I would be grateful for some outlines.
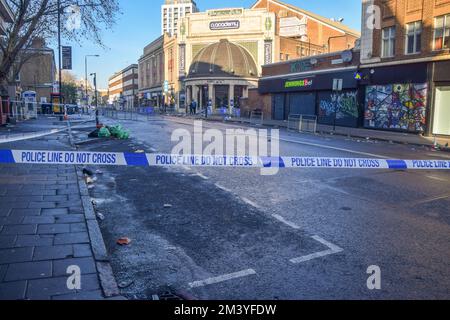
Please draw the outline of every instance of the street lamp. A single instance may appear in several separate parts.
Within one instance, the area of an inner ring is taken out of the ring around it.
[[[97,78],[96,80],[97,75],[96,73],[92,73],[89,75],[94,77],[93,79],[95,94],[95,105],[96,109],[95,113],[96,117],[96,123],[97,129],[99,126],[99,115],[98,104],[97,87]]]
[[[101,57],[97,54],[95,55],[85,55],[85,89],[86,105],[88,104],[88,70],[88,57]]]

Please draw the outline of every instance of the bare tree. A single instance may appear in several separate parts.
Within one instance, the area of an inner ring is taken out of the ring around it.
[[[14,22],[8,26],[5,37],[0,40],[0,94],[6,94],[9,80],[15,76],[26,61],[33,56],[29,54],[32,42],[35,38],[54,39],[57,33],[57,17],[58,11],[57,0],[6,0],[13,13]],[[62,26],[62,34],[64,38],[79,41],[83,39],[88,39],[102,46],[101,35],[103,30],[111,28],[114,24],[117,16],[120,12],[118,0],[60,0],[60,7]]]

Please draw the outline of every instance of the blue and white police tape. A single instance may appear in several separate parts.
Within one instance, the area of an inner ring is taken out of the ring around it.
[[[76,152],[68,151],[16,150],[0,150],[0,164],[25,164],[60,165],[139,166],[152,166],[169,167],[178,166],[201,167],[231,167],[254,168],[307,168],[330,169],[382,169],[405,170],[450,170],[450,160],[397,160],[354,158],[297,157],[270,157],[236,156],[192,155],[179,155],[132,153],[88,152],[80,151]]]

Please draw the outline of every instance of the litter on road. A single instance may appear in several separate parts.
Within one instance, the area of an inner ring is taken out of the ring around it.
[[[122,246],[128,245],[132,242],[131,239],[130,239],[126,237],[123,237],[117,240],[117,244],[121,245]]]

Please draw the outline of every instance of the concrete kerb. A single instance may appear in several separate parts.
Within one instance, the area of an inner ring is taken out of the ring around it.
[[[86,221],[92,249],[103,293],[106,298],[110,298],[120,296],[120,292],[111,267],[109,262],[109,258],[103,238],[95,213],[94,208],[89,195],[87,186],[82,173],[82,168],[78,166],[74,166],[77,172],[79,188]]]

